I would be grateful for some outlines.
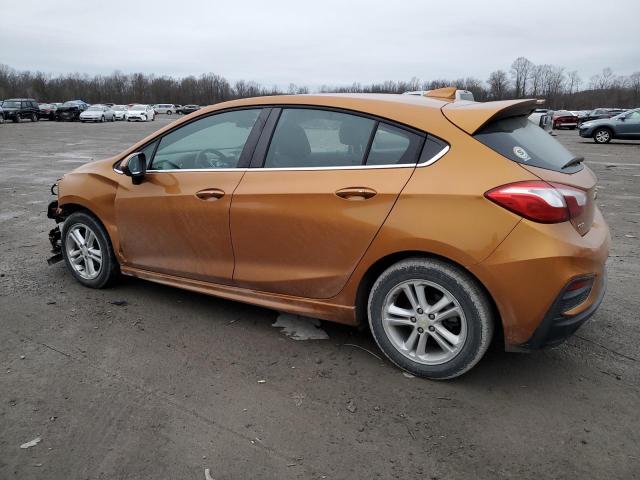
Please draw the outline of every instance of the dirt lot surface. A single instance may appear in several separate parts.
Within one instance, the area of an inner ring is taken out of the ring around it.
[[[505,353],[493,348],[473,371],[456,381],[436,382],[407,377],[377,356],[378,352],[369,334],[323,322],[330,340],[294,341],[271,326],[278,313],[128,278],[112,289],[95,291],[78,285],[60,262],[49,268],[47,232],[53,226],[43,213],[50,199],[49,186],[63,173],[90,160],[114,154],[169,121],[160,119],[144,124],[113,123],[90,125],[48,122],[0,125],[0,429],[0,479],[204,479],[207,467],[213,479],[364,478],[621,478],[640,478],[640,142],[615,142],[602,146],[578,137],[575,131],[559,132],[557,138],[575,153],[583,155],[600,180],[599,201],[613,233],[608,293],[600,310],[571,340],[556,349],[532,354]],[[42,440],[28,449],[20,446],[38,437]]]

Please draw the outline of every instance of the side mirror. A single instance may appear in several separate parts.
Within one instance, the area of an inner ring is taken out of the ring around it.
[[[121,164],[120,167],[123,173],[131,178],[134,185],[137,185],[141,183],[146,173],[146,155],[142,152],[135,152],[124,159]]]

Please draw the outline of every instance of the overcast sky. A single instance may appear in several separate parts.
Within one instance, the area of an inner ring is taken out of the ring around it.
[[[0,0],[0,62],[17,69],[39,70],[52,73],[80,72],[84,73],[139,72],[178,76],[215,72],[231,80],[254,80],[263,84],[336,85],[394,80],[476,77],[485,80],[493,69],[508,69],[513,59],[523,55],[535,63],[550,63],[578,71],[585,82],[605,66],[624,76],[640,69],[640,0],[495,1],[491,0],[423,1],[247,0],[126,0],[87,1],[83,0]]]

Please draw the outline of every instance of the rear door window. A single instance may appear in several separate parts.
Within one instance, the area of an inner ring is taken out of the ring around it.
[[[371,136],[376,123],[374,120],[354,115],[324,110],[292,108],[283,110],[273,135],[265,161],[264,168],[307,168],[355,166],[362,165]]]
[[[385,124],[380,124],[377,130],[373,140],[367,161],[367,165],[416,164],[417,160],[423,140],[421,136],[393,126]]]
[[[473,136],[477,140],[503,156],[515,162],[532,166],[565,173],[572,173],[583,169],[581,164],[564,167],[577,157],[568,150],[541,128],[528,120],[526,116],[519,116],[501,119],[490,123]]]

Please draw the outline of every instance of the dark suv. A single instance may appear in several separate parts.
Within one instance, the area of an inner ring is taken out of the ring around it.
[[[33,99],[16,98],[18,99],[12,99],[4,100],[1,105],[3,110],[5,120],[12,120],[17,123],[22,119],[29,119],[33,122],[38,121],[40,112],[38,103]]]

